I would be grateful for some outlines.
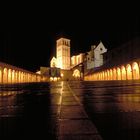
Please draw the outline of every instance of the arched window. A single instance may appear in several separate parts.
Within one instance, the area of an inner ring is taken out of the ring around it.
[[[117,69],[117,80],[121,80],[121,71],[119,67]]]
[[[7,68],[4,68],[3,71],[3,83],[8,83],[8,75]]]
[[[134,79],[140,79],[139,68],[137,61],[136,63],[135,61],[132,65],[133,80]]]
[[[127,75],[126,79],[128,80],[132,80],[132,72],[131,65],[129,63],[126,67],[126,74],[127,72],[126,77]]]
[[[121,69],[121,74],[122,80],[126,80],[126,70],[124,66],[122,66]]]
[[[117,80],[117,78],[116,69],[114,67],[113,72],[113,80]]]
[[[12,81],[12,76],[11,69],[8,69],[8,83],[11,83]]]
[[[76,78],[80,78],[80,71],[77,69],[76,68],[73,72],[73,76]]]

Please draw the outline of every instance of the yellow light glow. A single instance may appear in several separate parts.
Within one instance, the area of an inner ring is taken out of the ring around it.
[[[57,77],[53,77],[55,78],[52,80],[57,81]]]
[[[57,65],[57,59],[54,57],[53,57],[50,63],[51,67],[56,67]]]
[[[76,77],[80,77],[80,71],[77,69],[73,71],[73,76]]]
[[[65,74],[61,73],[61,77],[65,76],[63,75]]]
[[[139,71],[139,67],[137,62],[134,62],[132,66],[133,75],[133,79],[139,79],[140,77]]]
[[[56,45],[57,51],[57,67],[63,69],[70,69],[70,40],[65,38],[61,38],[57,40],[57,47]]]
[[[41,74],[41,71],[38,71],[35,73],[40,74]]]
[[[126,76],[127,74],[127,80],[131,80],[132,78],[132,72],[131,65],[129,63],[126,68],[126,73],[127,71]]]
[[[50,77],[50,81],[53,81],[53,77]]]
[[[126,80],[126,70],[124,66],[122,66],[121,70],[122,80]]]

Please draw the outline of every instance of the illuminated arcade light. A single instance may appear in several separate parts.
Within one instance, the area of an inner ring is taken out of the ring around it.
[[[50,81],[53,81],[53,77],[50,77]]]
[[[77,68],[75,71],[74,69],[73,76],[76,77],[80,77],[80,72]]]
[[[61,73],[61,77],[65,76],[63,75],[65,74]]]
[[[57,81],[57,77],[53,77],[55,78],[52,80]]]

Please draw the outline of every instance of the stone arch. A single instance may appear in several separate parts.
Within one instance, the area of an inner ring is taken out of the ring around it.
[[[111,80],[117,80],[117,72],[116,68],[113,68],[113,79]]]
[[[100,80],[100,72],[98,72],[97,75],[97,80]]]
[[[15,70],[12,70],[12,83],[15,83]]]
[[[104,80],[103,75],[103,71],[99,72],[101,73],[101,80]]]
[[[126,79],[128,80],[132,80],[132,69],[130,64],[127,64],[126,69]]]
[[[105,80],[107,80],[107,70],[105,70]]]
[[[36,82],[36,75],[33,75],[33,82]],[[57,79],[57,78],[56,77],[56,79]]]
[[[21,82],[24,82],[24,74],[25,73],[21,72]],[[31,79],[30,78],[30,80],[31,80]]]
[[[25,73],[25,82],[28,82],[28,73]]]
[[[139,79],[140,79],[140,76],[139,67],[137,62],[133,62],[132,65],[132,70],[133,78],[134,80]]]
[[[105,80],[105,73],[106,72],[102,71],[102,77],[103,79],[101,80]]]
[[[91,74],[87,76],[88,80],[90,80],[90,78],[92,75]]]
[[[110,72],[111,71],[107,70],[107,80],[110,80]]]
[[[21,71],[19,71],[18,74],[18,82],[21,83]]]
[[[40,82],[40,77],[41,76],[37,75],[37,82]]]
[[[10,69],[8,69],[8,83],[11,83],[12,81],[12,70]]]
[[[25,84],[26,80],[26,78],[25,80],[26,76],[26,74],[27,73],[23,72],[23,81]],[[32,79],[31,80],[32,82]]]
[[[123,65],[121,68],[121,78],[122,80],[126,80],[126,69]]]
[[[17,74],[17,82],[20,83],[20,71],[18,69]]]
[[[7,68],[4,68],[3,71],[3,83],[8,83],[8,72]]]
[[[121,80],[121,70],[118,66],[117,69],[117,80]]]
[[[94,77],[95,79],[95,74],[91,74],[89,78],[89,80],[95,80]]]
[[[96,73],[95,75],[95,79],[97,82],[98,78],[98,73]]]
[[[2,83],[2,68],[0,66],[0,83]]]
[[[110,72],[109,76],[110,78],[108,79],[113,80],[113,73],[111,68],[109,71]]]
[[[80,71],[77,69],[76,68],[73,72],[73,76],[76,78],[80,78]]]
[[[101,80],[101,76],[100,72],[97,73],[98,77],[98,80]]]
[[[18,71],[16,69],[15,74],[15,82],[18,83]]]
[[[31,74],[27,73],[27,82],[31,81],[30,80],[29,75]]]

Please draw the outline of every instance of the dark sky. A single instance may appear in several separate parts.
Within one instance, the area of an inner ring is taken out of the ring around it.
[[[109,6],[108,4],[105,5],[100,3],[98,4],[92,3],[84,4],[86,3],[74,4],[65,3],[64,5],[59,4],[51,5],[53,7],[45,7],[45,6],[33,8],[29,7],[18,14],[16,10],[16,15],[8,18],[8,23],[6,28],[4,28],[4,31],[0,31],[0,61],[8,63],[29,70],[34,71],[38,70],[40,66],[49,66],[49,63],[52,56],[55,55],[55,50],[56,40],[60,37],[68,37],[71,41],[71,54],[73,55],[77,54],[81,52],[86,52],[90,50],[90,46],[96,44],[101,40],[107,49],[111,49],[135,37],[140,35],[140,13],[136,5],[127,4],[117,5],[115,3]]]

